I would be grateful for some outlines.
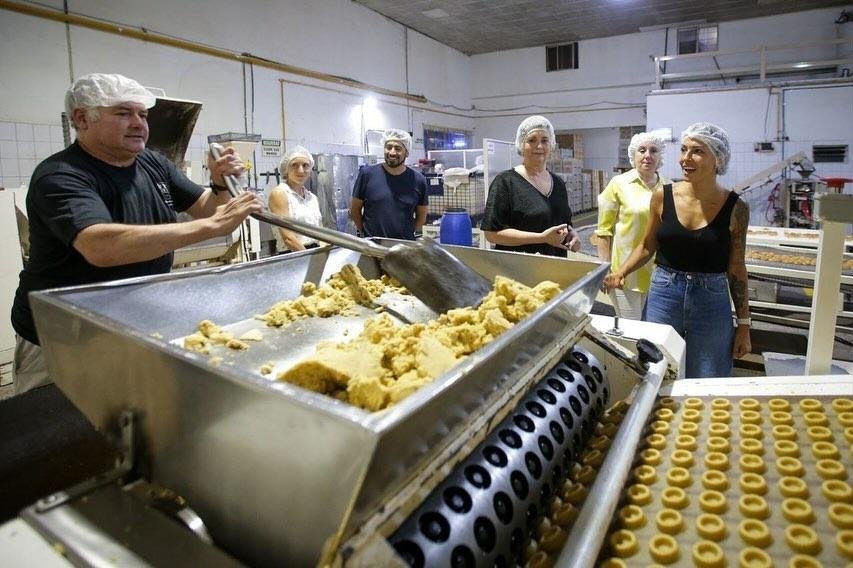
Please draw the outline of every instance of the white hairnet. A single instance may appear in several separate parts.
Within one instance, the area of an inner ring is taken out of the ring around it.
[[[118,74],[110,74],[92,73],[78,78],[66,92],[65,101],[65,109],[70,119],[74,109],[83,108],[107,107],[129,102],[139,103],[148,108],[154,107],[157,98],[148,90],[134,80]]]
[[[406,131],[398,129],[388,129],[383,132],[382,141],[383,148],[388,141],[399,141],[406,148],[407,154],[411,153],[412,141],[411,135]]]
[[[635,135],[631,139],[628,148],[628,155],[629,161],[632,167],[636,167],[635,160],[635,155],[639,147],[645,145],[650,145],[655,147],[658,151],[659,168],[663,163],[663,155],[665,148],[665,142],[662,138],[647,132],[642,132]]]
[[[300,145],[298,145],[285,154],[281,161],[279,170],[285,177],[289,167],[289,163],[295,158],[300,157],[307,159],[311,168],[313,168],[315,163],[313,156],[306,148]]]
[[[716,159],[716,171],[718,175],[722,175],[726,173],[730,159],[731,154],[730,145],[727,133],[723,128],[708,122],[697,122],[687,127],[682,133],[682,139],[689,138],[703,143],[710,149]]]
[[[549,136],[551,149],[556,146],[556,140],[553,126],[547,118],[537,115],[525,118],[517,129],[516,140],[517,153],[521,154],[524,142],[528,135],[532,132],[538,130],[543,130],[547,132]]]

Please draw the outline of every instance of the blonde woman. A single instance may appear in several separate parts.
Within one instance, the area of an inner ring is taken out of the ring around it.
[[[547,160],[555,144],[555,135],[553,126],[544,116],[531,116],[522,121],[517,130],[516,141],[517,150],[522,159],[522,164],[497,175],[490,185],[482,228],[487,240],[501,250],[566,257],[568,249],[576,253],[581,245],[577,234],[572,225],[572,211],[568,204],[567,189],[563,180],[546,169]]]
[[[632,169],[613,178],[598,198],[599,217],[596,233],[599,259],[611,263],[611,270],[616,271],[630,255],[634,248],[642,242],[649,219],[650,211],[649,207],[652,194],[671,181],[658,174],[666,145],[662,139],[652,134],[644,132],[633,136],[628,147],[628,156]],[[650,285],[652,265],[648,263],[627,276],[624,289],[615,289],[615,298],[622,317],[639,320],[642,315],[642,311]]]
[[[280,168],[284,181],[271,191],[268,198],[268,207],[273,213],[317,226],[322,226],[318,198],[304,187],[314,165],[314,159],[308,150],[301,146],[297,146],[287,153],[281,161]],[[299,251],[320,246],[317,240],[283,228],[276,228],[275,233],[278,253]]]

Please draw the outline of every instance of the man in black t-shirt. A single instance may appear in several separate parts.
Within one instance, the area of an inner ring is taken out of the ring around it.
[[[211,187],[208,191],[188,180],[166,157],[145,148],[148,137],[147,112],[155,103],[155,97],[137,82],[120,75],[89,74],[76,80],[66,94],[65,107],[78,136],[72,145],[40,163],[32,175],[26,200],[30,232],[30,258],[20,276],[12,310],[12,323],[17,335],[14,369],[16,394],[49,383],[28,299],[29,292],[63,286],[76,285],[169,272],[174,249],[233,232],[249,214],[263,209],[259,198],[248,193],[232,200],[225,189],[223,176],[242,172],[240,157],[232,150],[226,150],[219,160],[210,159]],[[176,212],[187,211],[195,220],[177,224]]]
[[[382,237],[413,240],[426,221],[428,198],[425,178],[422,174],[404,165],[411,149],[411,137],[406,131],[390,129],[383,133],[384,163],[363,168],[357,178],[353,189],[350,213],[351,217],[361,236],[370,237]]]

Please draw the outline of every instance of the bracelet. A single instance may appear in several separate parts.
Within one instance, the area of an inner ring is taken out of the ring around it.
[[[218,195],[221,191],[228,192],[228,187],[224,185],[215,184],[211,179],[209,186],[211,190],[214,195]]]
[[[736,323],[739,327],[741,325],[751,327],[752,322],[751,317],[746,317],[748,318],[736,318]]]

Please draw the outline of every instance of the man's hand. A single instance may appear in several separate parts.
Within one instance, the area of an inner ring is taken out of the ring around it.
[[[750,326],[738,326],[735,335],[733,349],[733,357],[736,359],[740,358],[750,353],[752,349],[750,335]]]
[[[234,231],[250,214],[261,212],[264,208],[261,200],[255,193],[249,192],[245,192],[236,198],[229,200],[226,204],[218,206],[214,214],[207,219],[215,236],[222,236],[227,235]]]
[[[244,171],[243,161],[234,148],[229,147],[222,150],[219,159],[214,159],[212,153],[209,154],[208,167],[210,172],[211,182],[217,185],[225,185],[224,176],[229,175],[240,176]]]

